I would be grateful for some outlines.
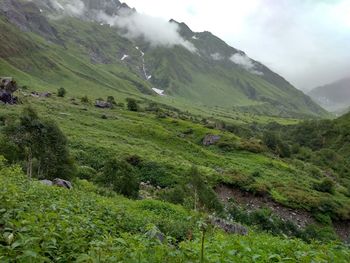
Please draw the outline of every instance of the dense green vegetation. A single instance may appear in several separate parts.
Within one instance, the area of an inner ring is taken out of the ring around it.
[[[0,187],[1,214],[0,223],[0,261],[5,262],[121,262],[198,262],[201,254],[200,232],[198,226],[200,218],[198,214],[184,210],[183,208],[158,201],[131,201],[99,188],[86,181],[75,181],[75,189],[70,191],[60,188],[52,188],[27,178],[21,171],[20,167],[6,165],[1,158],[0,177],[2,183]],[[247,236],[228,235],[212,228],[207,234],[204,246],[204,262],[258,262],[285,261],[308,262],[348,262],[349,250],[338,244],[323,245],[316,243],[306,244],[299,240],[274,237],[267,234],[251,233]],[[159,239],[160,235],[166,235],[165,239]]]

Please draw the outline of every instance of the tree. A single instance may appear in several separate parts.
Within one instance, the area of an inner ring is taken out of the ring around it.
[[[267,131],[269,132],[265,132],[263,136],[263,141],[266,146],[270,149],[274,151],[277,149],[278,143],[278,139],[279,141],[277,134],[273,132]]]
[[[118,193],[131,198],[137,198],[139,189],[139,180],[136,172],[132,166],[124,160],[120,160],[113,158],[106,162],[104,166],[102,175],[100,179],[101,183],[110,187]]]
[[[66,90],[62,87],[60,87],[57,91],[57,96],[60,97],[65,97],[66,93]]]
[[[138,111],[139,109],[139,107],[136,100],[131,98],[127,98],[127,107],[129,111]]]
[[[5,135],[11,143],[19,149],[24,154],[17,157],[25,163],[27,174],[30,178],[34,175],[39,178],[43,178],[52,179],[58,177],[65,179],[70,179],[75,171],[72,159],[70,157],[67,145],[67,140],[65,136],[53,121],[40,119],[36,112],[31,107],[26,107],[18,120],[5,128]]]

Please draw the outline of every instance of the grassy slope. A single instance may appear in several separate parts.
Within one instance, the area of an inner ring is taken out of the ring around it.
[[[116,155],[122,158],[128,155],[137,154],[147,161],[154,161],[168,168],[172,183],[182,176],[195,163],[213,184],[221,182],[238,185],[242,188],[257,192],[270,194],[278,202],[293,207],[303,208],[309,210],[317,210],[320,205],[331,201],[338,203],[337,215],[344,219],[350,219],[350,199],[346,195],[346,189],[338,184],[336,194],[332,195],[319,192],[313,189],[313,184],[323,179],[312,176],[312,166],[302,162],[284,161],[262,154],[254,154],[238,148],[245,141],[229,133],[223,132],[206,128],[201,125],[182,120],[170,118],[160,119],[149,113],[133,113],[121,109],[107,110],[100,110],[90,106],[82,105],[72,105],[68,99],[55,98],[44,100],[29,98],[29,102],[38,110],[40,115],[55,119],[68,137],[73,152],[80,165],[89,166],[98,169],[102,166],[107,157]],[[207,134],[218,134],[222,135],[222,140],[234,146],[234,150],[224,151],[215,146],[205,147],[201,145],[201,140]],[[11,107],[1,106],[1,114],[18,114],[21,106]],[[185,136],[181,135],[190,129],[194,130],[192,134]],[[260,177],[252,178],[251,174],[260,171]],[[107,114],[107,120],[101,118],[102,114]]]
[[[68,262],[194,262],[199,260],[200,250],[200,234],[197,227],[198,215],[187,211],[180,207],[157,201],[133,201],[108,193],[84,181],[76,182],[74,190],[69,191],[64,189],[44,186],[38,182],[28,180],[22,173],[18,167],[6,167],[1,159],[0,164],[0,179],[2,183],[0,187],[0,261],[5,262]],[[279,238],[252,232],[247,236],[226,235],[217,230],[211,230],[206,234],[205,255],[206,262],[262,262],[281,261],[304,262],[347,262],[350,255],[348,249],[336,244],[321,245],[316,243],[306,244],[299,240]],[[168,237],[162,244],[156,237],[156,226]]]

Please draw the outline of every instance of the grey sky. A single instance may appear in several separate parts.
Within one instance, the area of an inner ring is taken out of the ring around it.
[[[234,47],[243,50],[252,58],[260,61],[283,76],[298,88],[306,90],[350,75],[350,0],[218,0],[214,1],[204,0],[125,0],[129,5],[136,8],[139,12],[169,20],[171,18],[186,23],[195,31],[210,31],[218,36]]]

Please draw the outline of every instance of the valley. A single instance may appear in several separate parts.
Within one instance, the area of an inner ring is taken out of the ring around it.
[[[194,33],[186,24],[172,19],[164,22],[143,14],[116,0],[50,1],[0,0],[0,113],[0,262],[320,262],[348,262],[350,235],[350,113],[335,117],[275,72],[207,31]]]

